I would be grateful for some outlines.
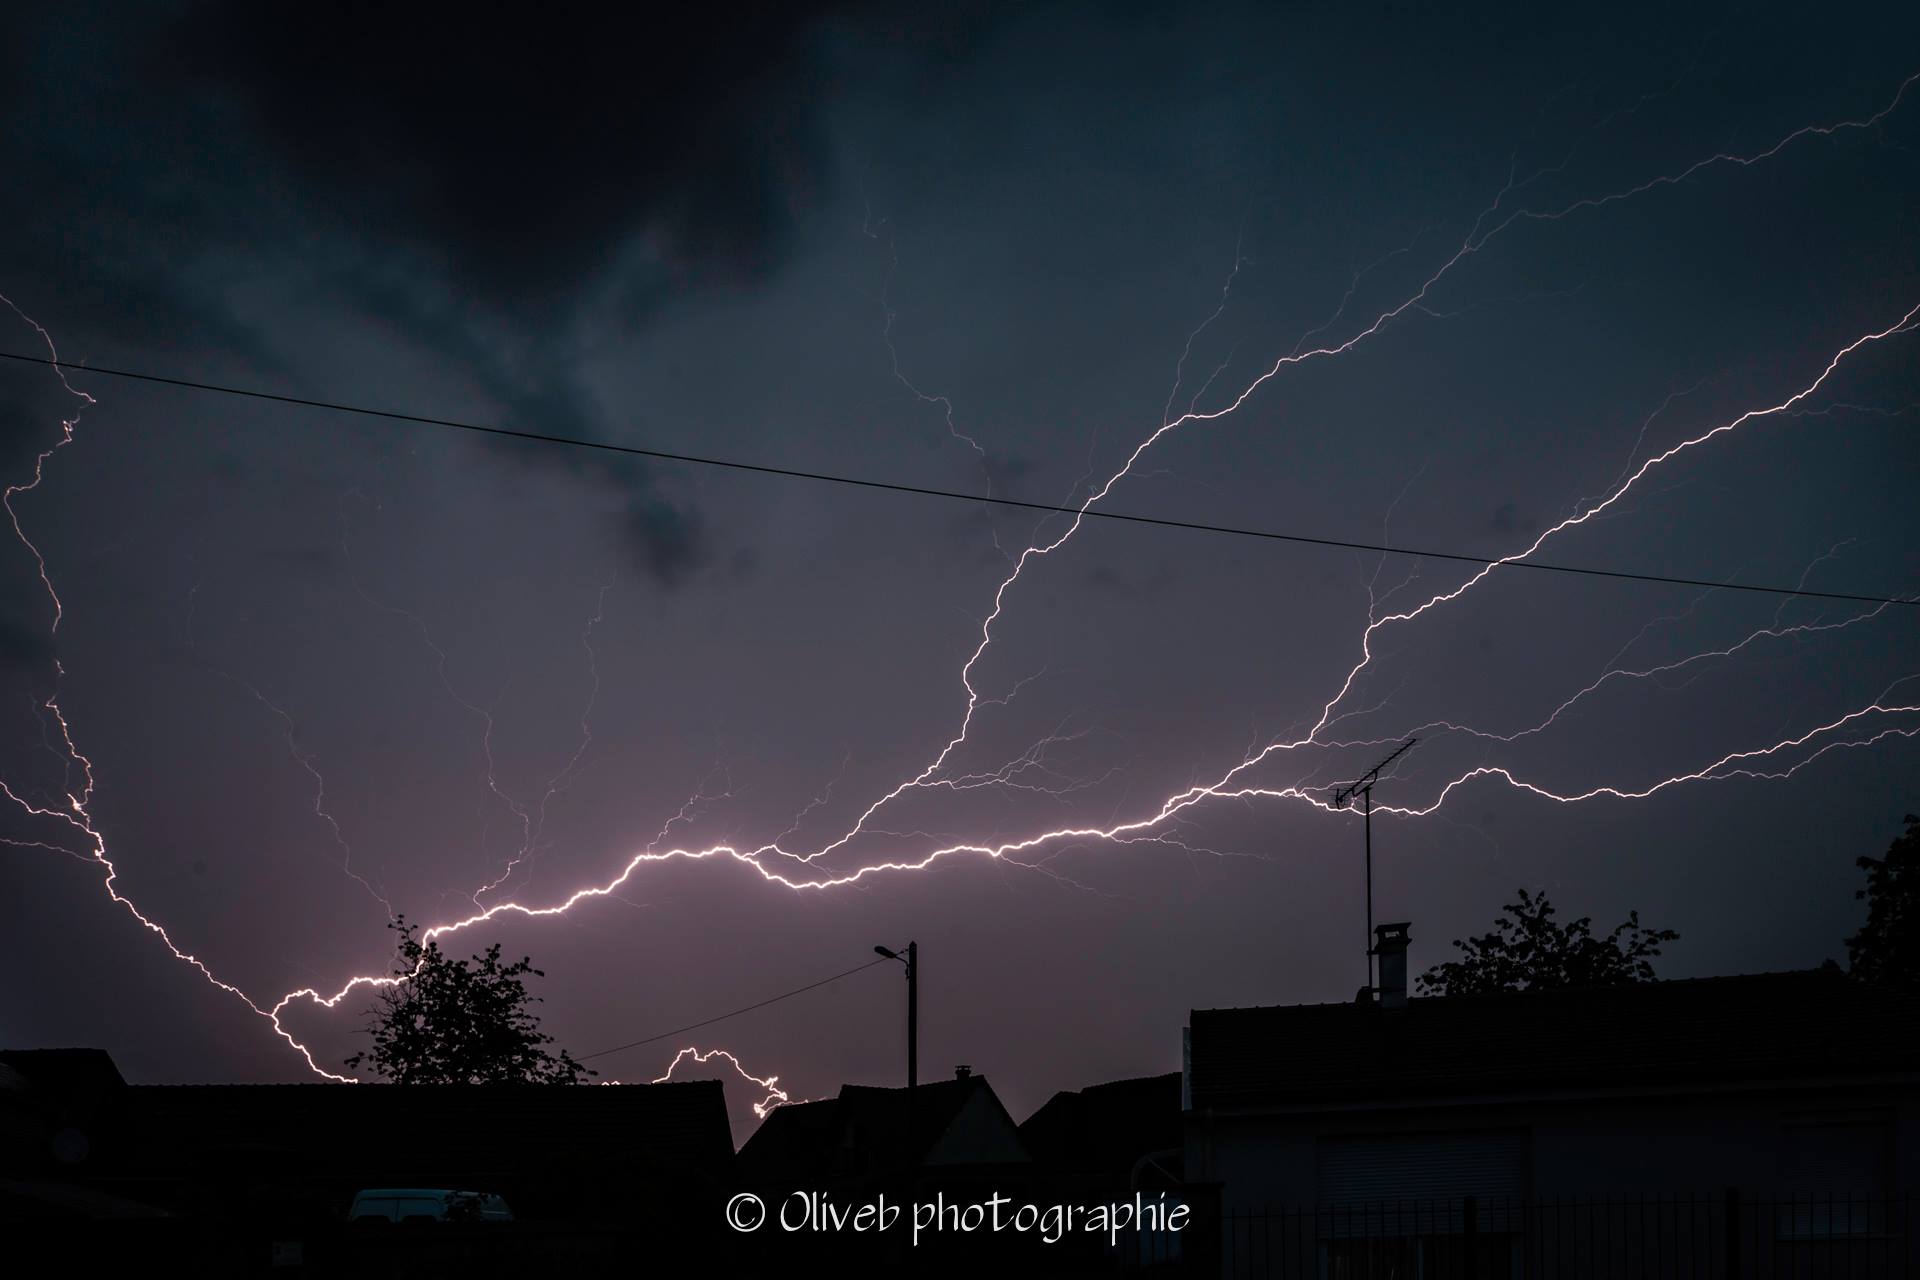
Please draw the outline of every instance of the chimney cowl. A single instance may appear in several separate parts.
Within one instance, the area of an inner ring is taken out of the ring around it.
[[[959,1064],[955,1066],[954,1072],[956,1080],[964,1080],[969,1079],[972,1075],[972,1067],[968,1064]]]
[[[1406,1009],[1407,1003],[1407,953],[1410,941],[1410,921],[1378,925],[1375,930],[1375,945],[1373,951],[1379,962],[1379,1007],[1388,1010]]]

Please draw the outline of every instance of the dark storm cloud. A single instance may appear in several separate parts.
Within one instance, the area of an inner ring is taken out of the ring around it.
[[[862,6],[802,3],[699,6],[663,18],[647,7],[545,11],[539,23],[488,19],[468,6],[348,4],[301,11],[216,0],[195,10],[175,31],[168,56],[177,75],[235,94],[289,151],[320,199],[388,216],[430,252],[444,256],[451,275],[489,301],[518,305],[549,302],[609,265],[636,231],[651,235],[666,274],[636,296],[652,301],[684,288],[753,284],[777,270],[790,246],[797,221],[832,177],[816,111],[834,86],[812,47],[821,20]]]
[[[70,333],[166,353],[217,349],[270,371],[279,368],[257,333],[234,319],[187,270],[192,250],[272,233],[271,220],[249,217],[258,204],[248,186],[252,166],[240,163],[219,129],[195,113],[192,101],[172,87],[157,85],[141,68],[151,16],[126,12],[90,16],[83,7],[12,6],[0,13],[0,107],[9,123],[0,150],[9,181],[0,185],[0,217],[11,233],[0,245],[7,292],[28,312]]]
[[[708,558],[706,534],[698,512],[680,509],[658,500],[641,497],[632,500],[623,515],[623,525],[643,560],[644,566],[662,583],[674,585]],[[737,579],[745,562],[736,556],[733,562]]]
[[[547,14],[539,24],[478,21],[467,7],[349,5],[304,12],[210,0],[150,26],[14,13],[0,36],[0,70],[18,64],[0,94],[83,98],[89,128],[18,129],[6,150],[15,196],[0,201],[17,233],[4,266],[30,309],[57,300],[59,323],[145,350],[218,350],[265,374],[292,376],[271,338],[237,317],[220,273],[193,270],[203,254],[264,255],[466,373],[496,404],[504,426],[599,441],[608,437],[571,378],[566,318],[587,292],[611,287],[627,322],[644,322],[680,298],[760,287],[789,259],[802,217],[831,192],[834,174],[819,115],[839,87],[821,42],[835,24],[851,24],[921,64],[937,53],[950,69],[986,21],[966,7],[935,19],[897,18],[881,5],[818,3],[713,7],[659,21],[639,10]],[[675,587],[717,556],[698,510],[662,490],[638,459],[493,441],[486,448],[516,465],[574,476],[611,496],[610,527],[656,583]]]
[[[383,274],[353,282],[369,312],[393,318],[479,381],[516,429],[593,440],[605,438],[567,375],[559,342],[536,331],[581,288],[610,269],[632,238],[643,235],[659,259],[655,277],[625,281],[629,314],[647,312],[681,289],[749,286],[768,278],[784,259],[799,215],[827,180],[827,158],[813,115],[822,87],[806,41],[823,5],[781,5],[660,24],[632,11],[534,25],[475,21],[465,8],[350,5],[307,20],[219,0],[191,13],[172,33],[172,75],[232,95],[259,121],[319,207],[375,214],[445,272],[455,294],[506,312],[537,312],[525,356],[510,363],[476,336],[459,303]],[[520,467],[556,471],[604,488],[618,499],[614,527],[643,571],[663,586],[678,586],[713,556],[699,511],[660,493],[647,466],[619,456],[491,439],[486,448]]]
[[[596,441],[606,439],[580,391],[568,381],[562,344],[533,335],[522,353],[503,354],[454,313],[444,295],[384,275],[350,282],[360,306],[422,336],[422,341],[450,364],[463,369],[500,408],[502,420],[488,424],[545,435]],[[638,458],[605,451],[570,448],[500,436],[482,436],[479,447],[523,471],[536,470],[556,472],[599,487],[617,499],[622,512],[612,521],[615,533],[632,553],[637,566],[661,586],[676,587],[712,558],[701,516],[690,505],[674,502],[658,493],[653,470]]]

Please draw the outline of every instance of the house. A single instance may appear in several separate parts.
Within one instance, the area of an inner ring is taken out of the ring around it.
[[[908,1176],[916,1180],[986,1177],[1031,1165],[1017,1127],[985,1078],[962,1069],[952,1079],[925,1084],[913,1089],[845,1085],[834,1098],[781,1106],[774,1110],[739,1152],[739,1177],[746,1184],[854,1186]]]
[[[1019,1127],[1020,1136],[1035,1162],[1054,1181],[1103,1195],[1180,1185],[1183,1154],[1181,1073],[1112,1081],[1076,1090],[1060,1090]]]
[[[32,1050],[0,1050],[0,1176],[26,1177],[77,1167],[98,1156],[101,1142],[119,1129],[125,1082],[108,1053],[94,1048],[51,1048]]]
[[[0,1217],[73,1255],[85,1247],[90,1263],[138,1261],[167,1272],[223,1274],[284,1256],[328,1259],[333,1270],[354,1275],[368,1247],[391,1250],[345,1222],[345,1209],[358,1189],[391,1186],[481,1190],[503,1195],[526,1229],[482,1242],[457,1240],[453,1232],[389,1243],[415,1250],[453,1245],[486,1255],[462,1274],[510,1272],[520,1249],[560,1250],[570,1257],[624,1266],[641,1246],[652,1262],[708,1257],[723,1239],[719,1214],[734,1156],[722,1085],[717,1081],[618,1086],[128,1085],[99,1050],[0,1051],[0,1132],[7,1140],[0,1175]],[[453,1255],[420,1261],[452,1266]]]
[[[1185,1205],[1180,1072],[1114,1081],[1057,1093],[1020,1126],[1021,1137],[1035,1160],[1038,1184],[1047,1202],[1086,1205],[1123,1203],[1138,1193],[1150,1201]],[[1182,1257],[1180,1232],[1134,1227],[1115,1240],[1077,1239],[1055,1251],[1087,1271],[1108,1271],[1176,1265]]]
[[[737,1171],[742,1193],[762,1197],[773,1227],[738,1237],[733,1274],[772,1275],[813,1274],[955,1276],[1040,1274],[1035,1267],[1046,1260],[1033,1237],[982,1231],[947,1232],[934,1244],[913,1244],[912,1215],[882,1231],[821,1230],[808,1215],[810,1206],[978,1204],[994,1194],[1032,1199],[1034,1168],[1015,1124],[986,1079],[960,1067],[953,1078],[906,1089],[844,1085],[834,1098],[777,1107],[739,1152]]]
[[[1408,925],[1381,925],[1379,998],[1340,1004],[1191,1011],[1184,1072],[1185,1160],[1190,1184],[1211,1186],[1228,1219],[1294,1214],[1280,1225],[1317,1239],[1322,1264],[1340,1235],[1385,1238],[1499,1236],[1481,1274],[1495,1274],[1555,1230],[1574,1230],[1549,1206],[1653,1198],[1657,1215],[1641,1210],[1637,1227],[1664,1232],[1664,1249],[1711,1241],[1720,1248],[1776,1248],[1784,1238],[1849,1236],[1866,1249],[1905,1220],[1895,1202],[1920,1187],[1920,999],[1854,982],[1835,969],[1468,997],[1409,998],[1406,989]],[[1621,1207],[1585,1230],[1633,1230]],[[1822,1198],[1818,1210],[1799,1205],[1803,1195]]]
[[[596,1086],[316,1084],[127,1086],[125,1137],[111,1171],[129,1194],[143,1188],[151,1198],[206,1196],[212,1187],[241,1188],[254,1201],[274,1196],[288,1213],[326,1212],[366,1186],[450,1187],[500,1192],[525,1219],[579,1220],[626,1218],[637,1204],[716,1191],[731,1171],[732,1139],[720,1081]]]
[[[75,1175],[114,1156],[114,1141],[123,1131],[125,1083],[109,1055],[96,1048],[0,1051],[0,1220],[12,1223],[39,1221],[80,1224],[144,1224],[151,1229],[154,1222],[171,1217],[165,1210],[75,1181]]]

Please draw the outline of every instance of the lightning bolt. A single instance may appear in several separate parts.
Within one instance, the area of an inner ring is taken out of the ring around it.
[[[1019,788],[1027,775],[1046,776],[1045,746],[992,769],[958,772],[953,764],[983,710],[1009,701],[982,693],[975,676],[1023,576],[1073,539],[1091,513],[1167,436],[1228,419],[1290,368],[1350,353],[1405,317],[1435,314],[1429,300],[1440,284],[1518,222],[1557,222],[1683,183],[1716,168],[1757,166],[1802,139],[1870,129],[1897,109],[1919,75],[1914,75],[1873,115],[1828,125],[1806,125],[1749,154],[1722,151],[1620,190],[1543,208],[1507,204],[1535,179],[1508,180],[1454,249],[1409,293],[1337,341],[1324,337],[1343,323],[1365,270],[1356,277],[1332,315],[1213,408],[1197,407],[1227,366],[1223,363],[1174,413],[1196,342],[1226,308],[1242,258],[1237,254],[1217,307],[1186,339],[1160,421],[1078,505],[1062,533],[1029,541],[994,590],[975,645],[958,673],[964,703],[957,729],[926,763],[867,805],[842,834],[805,853],[780,846],[824,798],[809,806],[779,838],[765,844],[661,848],[705,794],[703,789],[612,877],[542,905],[479,899],[504,885],[513,868],[473,895],[476,911],[423,930],[424,942],[509,916],[540,920],[614,894],[644,866],[672,860],[731,864],[764,883],[801,893],[843,888],[874,877],[920,870],[957,855],[985,857],[1044,872],[1061,849],[1078,844],[1162,844],[1200,855],[1227,856],[1177,834],[1189,811],[1208,802],[1284,800],[1332,812],[1330,801],[1310,782],[1328,767],[1327,754],[1356,743],[1326,736],[1342,722],[1383,709],[1345,706],[1375,659],[1375,639],[1385,629],[1406,627],[1461,600],[1502,567],[1526,562],[1551,540],[1612,513],[1648,477],[1752,424],[1834,411],[1808,404],[1855,354],[1913,332],[1920,305],[1838,348],[1788,396],[1744,410],[1634,464],[1652,422],[1690,391],[1674,393],[1643,420],[1626,468],[1598,500],[1585,500],[1530,542],[1414,606],[1388,610],[1388,601],[1417,580],[1417,570],[1384,596],[1376,593],[1379,566],[1367,584],[1368,607],[1353,663],[1305,730],[1254,743],[1233,766],[1147,805],[1128,818],[1037,831],[1007,839],[951,839],[930,848],[835,869],[829,859],[865,835],[891,836],[873,824],[876,816],[907,793],[926,789]],[[1769,744],[1727,751],[1702,766],[1644,784],[1555,789],[1496,763],[1458,770],[1426,803],[1376,808],[1411,819],[1437,813],[1456,789],[1483,778],[1556,802],[1643,799],[1692,782],[1789,778],[1830,752],[1920,735],[1920,704],[1892,696],[1906,676],[1870,702]],[[29,816],[63,822],[88,849],[83,856],[103,869],[106,892],[181,960],[261,1017],[323,1078],[348,1079],[323,1067],[281,1021],[296,1003],[333,1009],[351,993],[406,981],[404,976],[354,976],[330,994],[304,987],[265,1005],[220,978],[117,890],[114,864],[87,808],[94,787],[93,764],[79,752],[58,700],[57,689],[41,703],[83,784],[69,791],[65,807],[34,804],[0,781],[0,790]],[[1450,729],[1507,744],[1542,731],[1573,706],[1613,681],[1644,680],[1710,659],[1724,660],[1764,641],[1810,636],[1870,622],[1884,607],[1834,623],[1781,624],[1781,617],[1732,644],[1672,663],[1627,670],[1611,666],[1534,726],[1503,737],[1449,724]],[[62,422],[60,439],[36,457],[30,480],[7,487],[3,500],[15,534],[31,555],[52,608],[56,635],[63,612],[43,555],[25,532],[12,500],[39,487],[49,458],[73,441],[78,412]],[[767,1093],[756,1114],[787,1100],[771,1078],[753,1077],[726,1051],[685,1049],[662,1078],[689,1056],[702,1065],[717,1055]],[[1260,782],[1256,771],[1318,747],[1322,755],[1291,783]],[[492,715],[461,698],[446,690],[484,720],[489,784],[532,832],[535,820],[497,788],[491,764]],[[902,376],[896,351],[893,373],[920,399],[945,406],[949,430],[981,452],[979,444],[953,427],[951,399],[927,395]],[[591,699],[575,756],[548,784],[546,799],[569,777],[590,740]],[[446,684],[445,658],[418,617],[369,601],[414,620]],[[93,397],[72,387],[56,363],[62,384],[84,410]],[[38,333],[57,362],[50,335],[1,296]],[[883,338],[892,353],[892,307]],[[1069,740],[1058,731],[1043,743]]]
[[[893,378],[920,404],[939,406],[949,437],[968,447],[975,455],[981,472],[985,496],[992,497],[994,492],[992,466],[986,450],[974,436],[959,430],[954,403],[950,395],[925,392],[904,370],[894,335],[899,314],[892,301],[892,287],[900,265],[897,241],[889,228],[885,235],[888,261],[877,301],[884,317],[881,333],[881,341],[887,353]],[[871,239],[879,239],[886,220],[873,223],[870,207],[862,226],[862,233]],[[989,533],[995,549],[1004,557],[1005,551],[999,540],[998,530],[989,519]]]
[[[60,821],[80,836],[88,851],[87,857],[105,872],[102,883],[110,898],[159,939],[175,957],[198,971],[209,983],[240,1000],[255,1013],[273,1023],[276,1032],[300,1053],[314,1073],[338,1081],[349,1079],[320,1067],[308,1050],[281,1027],[276,1019],[237,987],[217,977],[199,957],[180,948],[162,925],[147,916],[115,886],[119,871],[108,856],[106,838],[97,830],[87,807],[95,787],[92,761],[79,751],[59,702],[58,680],[66,675],[64,667],[55,659],[56,686],[41,705],[55,723],[68,760],[79,767],[84,782],[77,791],[68,791],[65,809],[36,805],[17,794],[4,780],[0,780],[0,793],[29,815]],[[36,456],[29,481],[8,485],[0,497],[17,538],[29,551],[53,611],[51,633],[57,635],[65,610],[48,572],[44,555],[23,529],[14,499],[41,486],[47,462],[60,450],[72,444],[82,411],[96,402],[92,396],[71,386],[63,369],[56,365],[56,375],[78,406],[72,417],[62,419],[60,440]],[[0,301],[35,331],[56,363],[60,359],[50,334],[2,293]]]
[[[282,723],[285,743],[290,756],[312,779],[314,786],[312,812],[326,825],[341,856],[340,867],[344,874],[358,883],[384,910],[389,921],[395,917],[393,906],[381,889],[358,872],[352,865],[353,854],[336,817],[326,807],[326,783],[313,754],[299,746],[298,728],[291,715],[264,695],[256,686],[236,676],[222,672],[226,677],[242,688]]]
[[[704,1066],[716,1058],[723,1059],[737,1075],[755,1086],[763,1095],[761,1100],[752,1104],[752,1109],[756,1117],[763,1120],[777,1107],[793,1101],[787,1092],[777,1087],[778,1076],[757,1077],[747,1070],[733,1053],[722,1049],[702,1050],[692,1046],[681,1048],[663,1073],[648,1083],[668,1083],[683,1061],[688,1061]]]
[[[570,757],[544,784],[541,797],[530,815],[517,804],[512,807],[522,820],[522,841],[519,851],[507,861],[499,875],[468,896],[479,907],[481,894],[495,892],[511,878],[520,865],[537,851],[544,830],[548,807],[554,798],[569,787],[581,762],[593,741],[592,716],[600,691],[600,672],[592,641],[594,629],[604,621],[606,599],[614,584],[610,579],[599,591],[593,615],[589,618],[581,634],[580,643],[585,654],[590,680],[590,689],[578,721],[580,736]],[[488,757],[489,784],[493,785],[490,747]],[[489,718],[488,735],[490,740],[492,726]]]

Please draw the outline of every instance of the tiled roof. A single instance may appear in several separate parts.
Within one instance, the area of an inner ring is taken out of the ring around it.
[[[918,1087],[910,1110],[907,1089],[844,1085],[839,1095],[839,1124],[857,1143],[883,1157],[921,1158],[946,1131],[975,1089],[989,1089],[983,1076],[934,1081]]]
[[[1602,1090],[1612,1088],[1840,1077],[1920,1071],[1920,998],[1857,983],[1836,970],[1813,970],[1584,989],[1411,1000],[1403,1011],[1353,1004],[1198,1010],[1191,1012],[1191,1099],[1194,1109],[1496,1094],[1547,1089]]]
[[[64,1094],[114,1089],[123,1086],[125,1082],[109,1054],[102,1049],[78,1047],[16,1050],[0,1050],[0,1068],[5,1068],[35,1089]]]
[[[801,1176],[814,1171],[832,1147],[834,1123],[838,1113],[838,1099],[829,1098],[779,1106],[768,1115],[743,1147],[740,1156],[742,1170],[757,1178],[781,1179]]]
[[[464,1177],[536,1173],[545,1168],[597,1168],[632,1173],[722,1174],[732,1159],[731,1135],[720,1081],[600,1086],[252,1085],[128,1086],[127,1112],[139,1148],[164,1161],[169,1150],[193,1149],[228,1161],[251,1155],[268,1164],[294,1158],[313,1173],[390,1167],[396,1176],[430,1177],[437,1168]]]
[[[891,1168],[924,1158],[976,1091],[984,1091],[998,1108],[998,1100],[983,1076],[934,1081],[918,1087],[909,1115],[908,1089],[845,1085],[836,1098],[776,1108],[740,1151],[742,1176],[763,1181],[834,1171],[859,1173]]]
[[[1182,1146],[1180,1073],[1105,1082],[1076,1091],[1060,1091],[1020,1126],[1021,1137],[1035,1159],[1058,1168],[1070,1167],[1127,1171],[1143,1155]]]

